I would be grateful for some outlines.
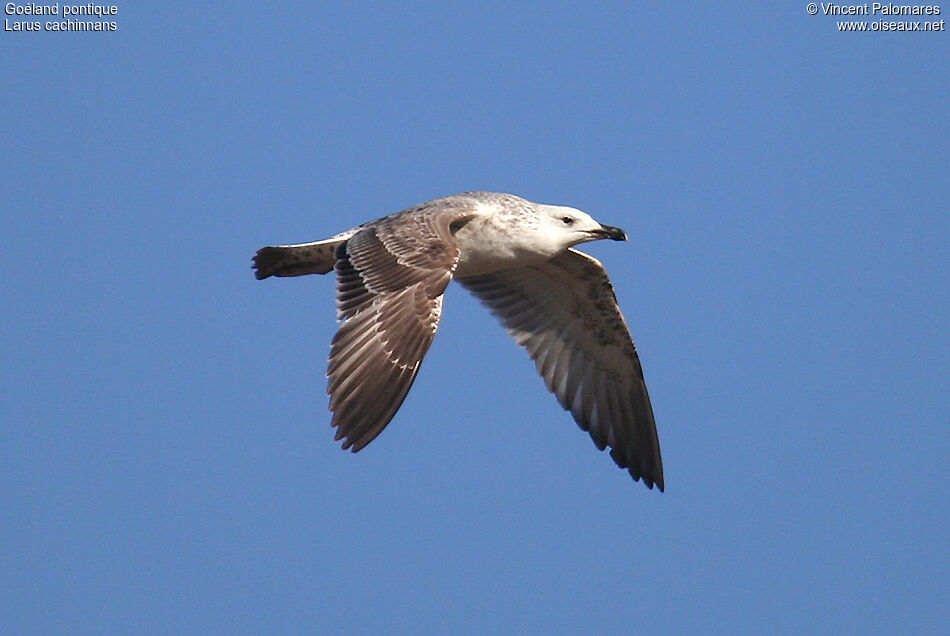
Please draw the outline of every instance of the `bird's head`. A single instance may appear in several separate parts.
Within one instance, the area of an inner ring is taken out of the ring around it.
[[[550,205],[538,205],[538,211],[540,218],[540,228],[548,236],[550,241],[559,245],[559,251],[580,243],[597,240],[608,239],[620,241],[627,240],[626,233],[620,228],[604,225],[598,222],[585,212],[571,207]]]

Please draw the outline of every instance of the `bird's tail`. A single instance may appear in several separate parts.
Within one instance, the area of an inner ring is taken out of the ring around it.
[[[284,277],[297,276],[311,274],[324,274],[332,270],[336,261],[335,253],[337,246],[345,240],[337,237],[318,242],[295,245],[271,246],[260,248],[253,258],[253,267],[257,279],[264,279],[271,276]]]

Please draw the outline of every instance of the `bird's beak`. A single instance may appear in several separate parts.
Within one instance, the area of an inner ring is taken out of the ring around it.
[[[592,233],[598,238],[604,238],[617,241],[623,241],[627,240],[627,235],[622,229],[611,226],[601,225],[601,229],[592,231]]]

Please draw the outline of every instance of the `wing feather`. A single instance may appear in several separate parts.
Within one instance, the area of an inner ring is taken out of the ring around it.
[[[443,293],[457,266],[459,253],[451,232],[451,225],[472,214],[463,202],[442,201],[413,208],[362,226],[336,248],[337,314],[342,323],[332,341],[327,374],[327,391],[333,416],[331,425],[337,429],[335,439],[343,441],[343,448],[356,452],[375,439],[391,420],[406,397],[435,334],[441,314]]]
[[[548,388],[584,431],[588,431],[596,447],[601,450],[610,447],[610,456],[636,480],[642,480],[650,488],[664,489],[661,457],[654,419],[637,352],[618,305],[606,272],[596,259],[572,248],[544,264],[458,279],[500,320],[517,343],[525,347]]]

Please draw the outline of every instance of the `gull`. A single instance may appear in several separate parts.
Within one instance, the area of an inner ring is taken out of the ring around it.
[[[627,240],[624,230],[599,223],[581,209],[535,203],[511,194],[472,191],[433,200],[361,225],[319,242],[263,247],[253,258],[256,279],[336,272],[337,285],[336,309],[340,326],[332,340],[327,373],[332,422],[343,448],[358,452],[380,434],[403,403],[438,328],[445,289],[454,277],[499,319],[515,342],[526,349],[547,387],[601,451],[608,447],[615,463],[649,488],[665,489],[657,433],[639,357],[604,267],[596,259],[572,246],[600,239]]]

